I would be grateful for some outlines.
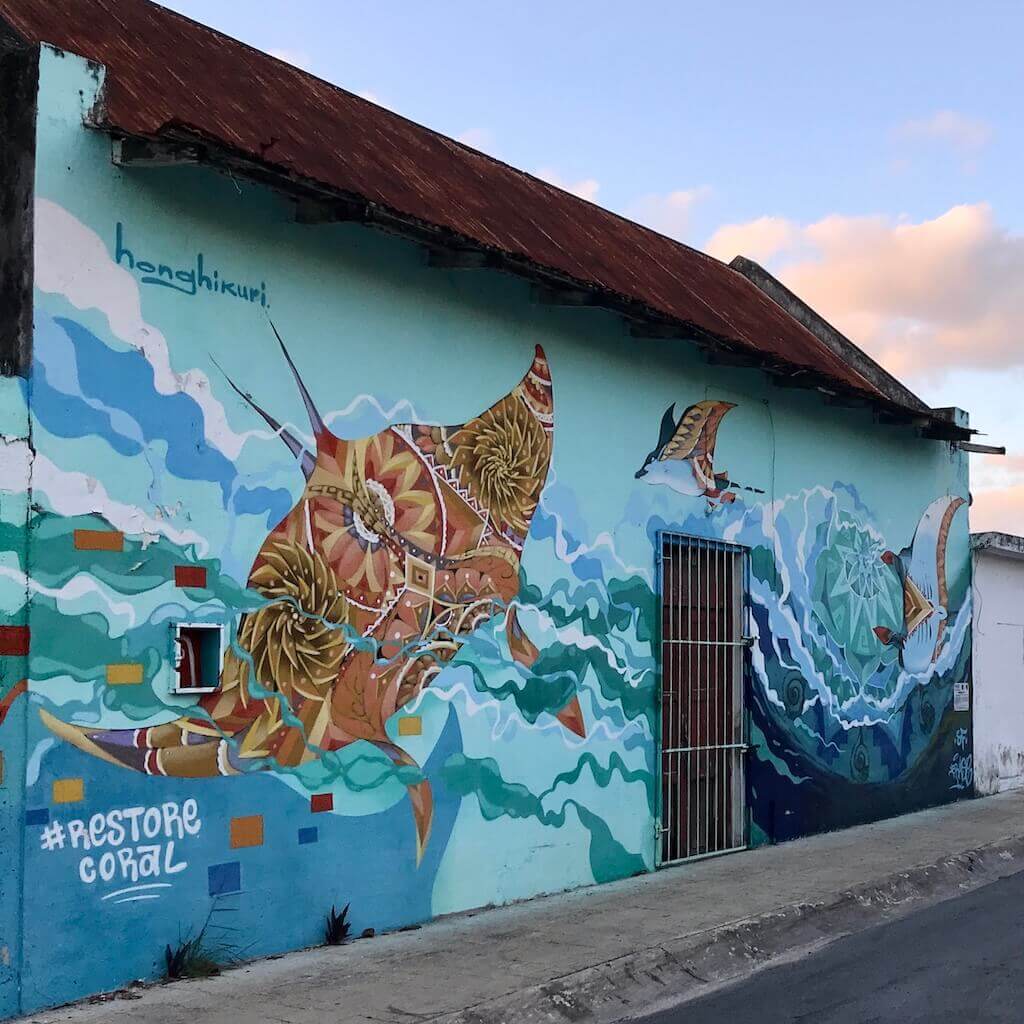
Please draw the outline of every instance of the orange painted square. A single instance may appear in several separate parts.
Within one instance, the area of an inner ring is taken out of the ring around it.
[[[116,531],[78,530],[74,530],[74,545],[76,549],[86,550],[124,551],[124,534]]]
[[[230,844],[232,848],[254,847],[263,845],[264,839],[264,826],[262,814],[232,818],[230,825]]]
[[[57,804],[81,802],[84,798],[84,779],[80,778],[55,779],[52,785],[52,801]]]

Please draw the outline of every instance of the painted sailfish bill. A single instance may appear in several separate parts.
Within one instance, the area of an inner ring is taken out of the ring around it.
[[[529,668],[540,655],[516,617],[520,558],[550,465],[554,419],[553,391],[547,360],[539,346],[524,379],[488,409],[459,425],[400,424],[355,441],[340,438],[328,428],[278,334],[282,351],[310,420],[314,452],[231,380],[229,385],[275,431],[294,456],[305,480],[295,507],[271,530],[256,554],[246,584],[264,603],[240,616],[234,641],[226,653],[217,691],[203,696],[188,715],[163,724],[124,731],[70,725],[41,710],[43,721],[57,736],[108,762],[152,775],[199,778],[302,765],[361,740],[372,744],[399,768],[420,767],[404,747],[396,713],[411,703],[455,655],[473,629],[503,613],[512,658]],[[419,860],[428,842],[433,815],[432,789],[426,779],[408,785]],[[576,696],[556,712],[565,729],[584,737],[587,728]]]
[[[966,503],[964,498],[946,495],[932,502],[922,515],[910,545],[898,553],[887,550],[881,556],[883,562],[892,568],[900,580],[903,594],[903,625],[898,632],[884,626],[875,626],[874,631],[883,644],[899,647],[900,664],[905,670],[916,674],[925,672],[938,657],[942,648],[949,611],[949,599],[946,575],[946,557],[949,533],[957,510]]]
[[[648,455],[635,477],[653,484],[664,484],[681,494],[706,497],[711,502],[732,503],[737,496],[729,487],[757,491],[753,488],[743,488],[729,480],[728,474],[714,469],[714,456],[718,429],[724,416],[735,407],[734,403],[706,400],[687,407],[677,421],[674,402],[663,415],[657,445]]]

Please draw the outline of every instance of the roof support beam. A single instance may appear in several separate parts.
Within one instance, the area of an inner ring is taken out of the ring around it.
[[[702,352],[706,362],[711,365],[728,366],[744,368],[764,368],[764,360],[751,354],[724,349],[703,348]]]
[[[454,248],[448,249],[428,247],[427,252],[427,266],[442,269],[479,269],[496,268],[500,265],[498,258],[493,254],[481,249],[463,248]]]
[[[583,307],[597,305],[593,292],[582,289],[562,288],[542,285],[535,287],[532,291],[532,299],[540,305]]]
[[[1006,446],[994,446],[974,443],[972,442],[959,441],[958,446],[961,450],[977,454],[982,454],[1000,456],[1006,456]]]
[[[365,207],[346,201],[303,197],[296,200],[295,207],[295,221],[300,224],[308,225],[344,222],[365,222]]]
[[[166,167],[198,164],[204,157],[200,146],[171,142],[161,142],[132,138],[116,138],[112,138],[112,162],[119,167],[147,168]]]
[[[629,325],[629,332],[631,337],[643,339],[666,340],[693,340],[692,334],[678,325],[652,322],[628,321]]]

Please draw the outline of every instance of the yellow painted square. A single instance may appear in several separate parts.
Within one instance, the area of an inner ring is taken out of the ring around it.
[[[422,735],[422,718],[418,715],[407,715],[398,719],[398,736],[417,736]]]
[[[143,683],[143,666],[139,663],[120,663],[106,665],[106,680],[109,685],[134,685]]]
[[[84,778],[66,778],[54,780],[52,787],[52,801],[57,804],[81,802],[84,798]]]
[[[264,839],[264,826],[262,814],[249,816],[232,818],[230,825],[230,844],[232,848],[254,847],[263,845]]]

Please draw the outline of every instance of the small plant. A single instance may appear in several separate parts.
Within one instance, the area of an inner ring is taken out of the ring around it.
[[[165,977],[169,980],[210,977],[220,973],[220,966],[214,952],[205,943],[206,926],[194,937],[179,941],[174,948],[167,944],[165,950]]]
[[[338,945],[344,942],[351,930],[351,925],[348,918],[350,904],[346,904],[342,912],[338,914],[333,904],[326,919],[325,934],[325,943],[329,945]]]

